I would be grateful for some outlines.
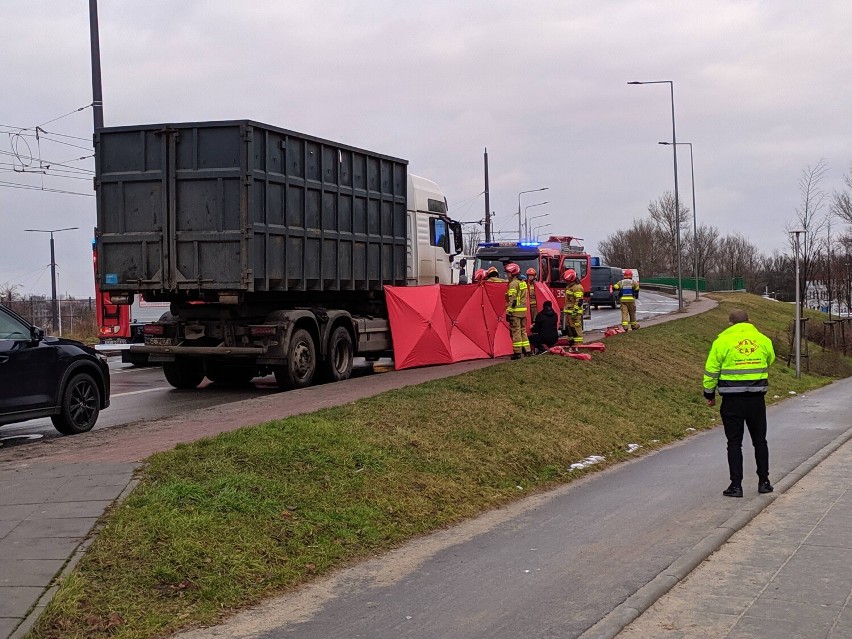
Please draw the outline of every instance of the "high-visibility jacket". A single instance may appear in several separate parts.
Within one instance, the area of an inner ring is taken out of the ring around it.
[[[568,286],[565,290],[565,303],[563,309],[563,313],[582,314],[583,310],[583,301],[584,291],[582,285],[578,282],[575,283]]]
[[[537,308],[536,291],[533,279],[526,282],[528,288],[529,304],[531,309],[536,310]]]
[[[768,386],[768,369],[775,359],[774,349],[771,340],[761,333],[749,322],[739,322],[722,332],[713,343],[707,358],[703,380],[704,396],[708,399],[714,399],[717,388],[720,395],[741,394],[765,394]]]
[[[486,282],[493,282],[504,283],[508,280],[503,279],[498,276],[496,274],[495,276],[491,276],[485,279]]]
[[[525,317],[527,312],[528,301],[528,287],[526,282],[513,278],[509,283],[506,294],[506,298],[507,304],[506,309],[506,313],[512,315]]]
[[[639,283],[629,278],[625,278],[613,285],[613,289],[618,297],[620,301],[632,301],[639,297]]]

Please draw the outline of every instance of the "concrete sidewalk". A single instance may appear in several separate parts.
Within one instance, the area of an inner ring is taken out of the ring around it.
[[[852,439],[848,441],[783,493],[712,555],[619,634],[619,639],[741,639],[750,638],[795,639],[852,639]],[[756,495],[756,486],[746,485],[746,502],[767,499]],[[780,482],[775,490],[786,488]]]

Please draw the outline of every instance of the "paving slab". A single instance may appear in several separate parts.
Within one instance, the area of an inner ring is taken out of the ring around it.
[[[43,587],[0,586],[0,617],[15,618],[22,618],[44,590]]]
[[[848,440],[729,539],[722,547],[617,635],[621,639],[655,639],[663,637],[700,637],[704,639],[852,639],[852,539],[850,509],[852,490],[852,440]],[[721,594],[735,597],[718,601],[718,611],[734,616],[735,624],[708,623],[707,604]]]

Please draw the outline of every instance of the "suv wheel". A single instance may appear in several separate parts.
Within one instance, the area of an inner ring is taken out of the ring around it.
[[[57,431],[64,435],[78,434],[91,430],[97,420],[100,409],[100,392],[94,379],[88,373],[78,373],[71,378],[66,387],[62,396],[61,413],[50,418]]]

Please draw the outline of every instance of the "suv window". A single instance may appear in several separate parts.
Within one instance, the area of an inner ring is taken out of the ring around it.
[[[29,340],[31,336],[29,327],[5,312],[0,312],[0,339],[21,340]]]

